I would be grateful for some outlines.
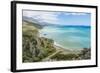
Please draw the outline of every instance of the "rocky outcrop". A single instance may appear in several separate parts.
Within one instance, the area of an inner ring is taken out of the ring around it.
[[[85,48],[82,50],[81,51],[79,55],[79,59],[91,59],[91,49],[89,48]]]

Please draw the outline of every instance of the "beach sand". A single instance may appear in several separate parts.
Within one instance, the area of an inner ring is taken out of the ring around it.
[[[64,55],[64,53],[67,54],[77,54],[81,52],[81,50],[84,50],[82,49],[72,49],[66,48],[59,44],[55,42],[54,43],[54,48],[55,46],[56,50],[59,50],[63,52]]]

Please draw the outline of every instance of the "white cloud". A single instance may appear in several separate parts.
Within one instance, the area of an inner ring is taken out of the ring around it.
[[[66,12],[63,14],[68,15],[87,15],[87,13],[83,13],[73,12]]]
[[[23,16],[31,17],[38,20],[40,22],[44,22],[54,24],[58,24],[59,20],[58,15],[59,17],[60,12],[51,12],[37,11],[23,11]]]
[[[64,19],[63,21],[61,18],[61,16],[62,18],[64,14],[67,18],[68,15],[73,15],[73,16],[77,15],[75,16],[82,15],[87,15],[87,13],[71,12],[57,12],[43,11],[32,11],[26,10],[28,11],[24,10],[23,12],[23,16],[25,16],[33,18],[37,20],[39,21],[37,22],[45,23],[43,22],[53,24],[57,24],[61,25],[69,23],[67,22],[68,21]],[[72,22],[71,21],[71,23],[72,23]],[[74,25],[74,24],[73,23],[73,25]]]

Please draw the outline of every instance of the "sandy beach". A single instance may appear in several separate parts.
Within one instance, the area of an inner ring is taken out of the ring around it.
[[[67,54],[72,53],[77,54],[81,52],[81,50],[84,50],[82,49],[72,49],[66,48],[59,44],[55,42],[54,43],[54,48],[55,46],[56,50],[60,50],[64,53]]]

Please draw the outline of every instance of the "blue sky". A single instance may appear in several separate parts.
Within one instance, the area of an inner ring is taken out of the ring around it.
[[[74,12],[55,12],[51,11],[53,12],[49,11],[27,11],[29,10],[25,11],[24,9],[23,13],[23,17],[24,16],[30,17],[37,20],[42,23],[47,23],[57,25],[55,24],[60,25],[72,25],[76,26],[74,25],[85,26],[90,26],[91,22],[91,14],[90,13],[86,13]]]

